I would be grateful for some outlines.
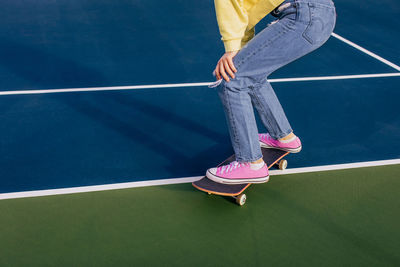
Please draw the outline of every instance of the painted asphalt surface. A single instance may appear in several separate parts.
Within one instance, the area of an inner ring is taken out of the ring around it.
[[[56,196],[5,200],[0,201],[0,266],[80,266],[141,265],[266,266],[399,266],[399,165],[275,176],[267,184],[252,186],[247,192],[248,202],[241,208],[227,198],[206,195],[187,184],[160,186]],[[0,96],[0,193],[202,175],[206,169],[217,164],[232,153],[222,108],[214,90],[204,87],[192,87],[130,91]],[[179,1],[179,5],[160,1],[91,1],[37,1],[5,0],[0,11],[0,91],[35,89],[197,82],[212,82],[211,70],[222,52],[212,1]],[[399,77],[349,80],[274,83],[274,87],[296,132],[302,139],[304,146],[302,153],[289,156],[289,167],[297,167],[400,158]],[[400,6],[395,0],[373,1],[335,0],[338,16],[335,32],[397,64],[400,60],[397,45],[399,41]],[[274,73],[270,78],[385,73],[395,70],[332,37],[323,47]],[[271,19],[267,17],[257,28],[265,26]]]
[[[0,193],[156,179],[203,175],[206,169],[220,162],[232,153],[222,108],[215,91],[206,87],[193,87],[116,92],[74,93],[44,95],[0,96],[0,154]],[[211,70],[222,52],[212,2],[185,1],[178,6],[163,2],[91,1],[60,1],[29,2],[14,0],[7,1],[0,13],[0,22],[6,26],[0,28],[0,90],[9,90],[195,82],[212,82]],[[399,77],[350,80],[283,83],[273,84],[296,133],[302,138],[304,145],[303,153],[289,157],[289,167],[298,167],[399,158],[400,115],[397,111]],[[335,32],[396,63],[400,62],[397,51],[398,36],[398,6],[395,1],[385,1],[385,18],[372,19],[376,2],[366,1],[360,8],[355,1],[336,1],[338,16]],[[323,47],[274,73],[271,78],[396,72],[392,68],[332,37]],[[259,25],[258,29],[268,22],[268,18]],[[155,11],[148,14],[149,8]]]
[[[207,88],[178,89],[119,92],[109,92],[0,97],[0,101],[4,111],[1,115],[2,151],[0,174],[1,191],[5,192],[122,182],[140,180],[202,175],[207,168],[232,154],[221,105],[215,93]],[[277,93],[296,132],[303,139],[304,147],[300,154],[289,156],[289,167],[310,166],[398,158],[400,146],[400,115],[392,111],[397,109],[400,93],[398,89],[399,78],[376,78],[367,83],[363,80],[327,81],[275,84]]]
[[[400,220],[399,177],[400,165],[276,176],[265,184],[251,186],[246,192],[248,197],[246,206],[240,207],[227,198],[208,195],[195,189],[189,184],[172,185],[57,196],[6,200],[0,201],[0,266],[119,266],[143,265],[150,266],[317,266],[399,266],[400,233],[398,227]]]

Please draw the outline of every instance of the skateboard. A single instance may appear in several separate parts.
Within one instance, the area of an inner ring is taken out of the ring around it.
[[[243,192],[251,185],[250,183],[244,184],[224,184],[213,181],[204,176],[203,178],[199,180],[192,183],[193,186],[199,190],[212,194],[232,197],[237,201],[235,202],[241,206],[245,204],[247,197]],[[269,170],[273,166],[277,166],[281,170],[286,169],[287,165],[287,160],[283,159],[289,152],[279,150],[270,148],[262,148],[263,159],[267,165]],[[235,156],[233,155],[217,166],[228,164],[235,160]]]

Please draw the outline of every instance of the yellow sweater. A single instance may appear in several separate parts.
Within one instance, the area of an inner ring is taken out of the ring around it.
[[[281,4],[284,0],[214,0],[218,24],[226,52],[239,50],[249,41],[254,37],[255,32],[254,27],[258,22],[275,8]]]

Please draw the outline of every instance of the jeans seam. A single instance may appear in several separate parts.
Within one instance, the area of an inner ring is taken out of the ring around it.
[[[225,83],[223,87],[223,92],[228,105],[227,104],[229,111],[229,116],[228,114],[229,119],[232,123],[232,126],[234,127],[230,127],[234,130],[232,132],[234,136],[234,141],[238,148],[238,152],[236,151],[235,150],[235,154],[238,153],[239,155],[239,159],[241,156],[241,152],[240,154],[241,149],[240,144],[236,130],[236,124],[234,120],[232,118],[232,108],[231,103],[229,98],[229,94],[225,91],[229,89],[227,89]]]
[[[307,33],[313,22],[313,13],[310,5],[308,3],[307,8],[307,10],[309,13],[310,20],[306,28],[302,34],[303,38],[307,40],[310,44],[313,44],[314,43],[312,39],[307,35]]]
[[[260,88],[261,88],[262,84],[257,84],[260,86],[258,86],[252,90],[253,95],[255,99],[256,100],[259,107],[261,107],[262,111],[265,114],[266,113],[263,105],[261,105],[261,102],[258,96],[254,91]],[[267,122],[271,125],[272,124],[269,117],[267,116],[264,117],[269,121]]]
[[[274,137],[272,138],[277,137],[277,139],[281,138],[286,136],[292,132],[293,132],[292,128],[290,126],[289,131],[288,133],[284,132],[277,136],[271,136]],[[261,106],[263,112],[265,113],[265,111],[264,106],[260,105],[260,100],[257,93],[253,93],[254,96],[256,101],[257,101],[258,105]],[[252,91],[255,89],[260,89],[263,83],[263,82],[267,82],[265,78],[263,81],[258,83],[259,86],[255,87],[254,88]],[[272,123],[269,117],[265,117],[270,125]]]

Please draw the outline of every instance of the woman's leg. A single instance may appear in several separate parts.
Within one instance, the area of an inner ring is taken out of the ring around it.
[[[239,52],[234,59],[234,63],[237,69],[235,76],[230,82],[222,81],[218,88],[218,92],[224,107],[232,144],[234,149],[237,162],[249,162],[254,161],[262,157],[255,118],[253,110],[253,105],[257,110],[263,123],[272,137],[277,139],[288,135],[292,130],[283,110],[267,78],[269,74],[283,66],[313,51],[327,41],[334,28],[336,20],[335,9],[332,0],[306,0],[290,2],[290,0],[284,2],[281,6],[289,1],[290,5],[276,14],[279,20],[266,28],[258,34],[245,46]]]

